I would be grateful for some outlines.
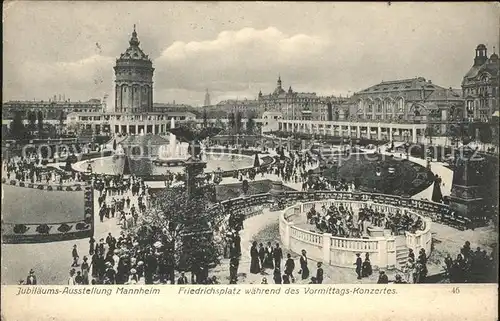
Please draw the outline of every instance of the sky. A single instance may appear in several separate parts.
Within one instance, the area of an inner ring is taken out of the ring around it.
[[[489,54],[499,51],[500,6],[493,3],[371,3],[302,2],[78,2],[4,2],[3,13],[3,100],[45,100],[60,94],[74,101],[109,96],[108,104],[114,102],[114,79],[113,68],[116,58],[125,51],[135,23],[142,50],[152,58],[154,69],[154,102],[174,102],[202,106],[207,88],[213,104],[225,99],[255,99],[260,89],[265,94],[273,91],[279,74],[285,87],[301,92],[315,92],[319,95],[348,95],[383,81],[419,77],[430,79],[439,86],[459,88],[464,75],[472,65],[476,46],[481,43],[487,45]]]

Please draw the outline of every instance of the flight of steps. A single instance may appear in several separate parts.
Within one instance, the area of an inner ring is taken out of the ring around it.
[[[403,271],[408,258],[409,250],[407,246],[405,245],[398,245],[396,248],[396,258],[397,264],[396,269]]]

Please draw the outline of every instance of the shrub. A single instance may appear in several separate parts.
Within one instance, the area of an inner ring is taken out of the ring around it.
[[[29,229],[30,228],[23,224],[16,224],[13,229],[14,233],[18,234],[22,234],[26,233]]]
[[[66,187],[66,191],[73,191],[72,187],[68,186]]]
[[[58,227],[58,231],[64,233],[69,232],[67,231],[71,230],[72,226],[67,225],[69,224],[64,223],[62,224]]]
[[[38,232],[40,234],[48,234],[50,230],[50,227],[46,224],[42,224],[40,225],[36,228],[36,232]]]
[[[6,183],[7,181],[7,179],[6,178],[2,178],[2,183]]]
[[[37,188],[41,190],[45,189],[44,188],[44,185],[38,185]],[[30,187],[31,187],[31,186],[30,185]]]
[[[56,189],[58,191],[62,191],[63,189],[63,187],[61,186],[57,186]]]
[[[19,186],[21,187],[25,187],[25,183],[23,182],[19,182]],[[14,183],[14,185],[15,185],[15,184]]]
[[[53,189],[53,187],[49,185],[48,184],[47,189],[48,191],[52,191]]]
[[[75,227],[77,231],[78,230],[84,230],[89,228],[89,224],[83,223],[85,222],[79,222],[81,223],[77,223]]]

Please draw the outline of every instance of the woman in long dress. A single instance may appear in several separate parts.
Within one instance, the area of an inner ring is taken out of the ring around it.
[[[270,242],[269,241],[265,250],[264,268],[274,269],[274,265],[273,254],[274,250]]]
[[[414,262],[412,258],[408,258],[404,268],[405,279],[408,284],[414,283],[413,282],[413,277],[415,266]]]
[[[372,268],[368,253],[366,253],[365,260],[362,265],[362,277],[368,277],[372,275]]]
[[[306,255],[306,251],[304,250],[302,250],[302,254],[300,258],[300,262],[301,270],[299,271],[302,277],[302,280],[310,278],[309,277],[309,270],[307,265],[308,263],[308,259]]]
[[[259,255],[257,247],[257,243],[258,242],[254,241],[250,250],[251,262],[250,269],[250,273],[256,274],[260,272],[261,270],[261,268],[259,262]]]

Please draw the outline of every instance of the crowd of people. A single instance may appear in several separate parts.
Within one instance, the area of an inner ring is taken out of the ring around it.
[[[72,182],[82,182],[82,175],[78,172],[73,172],[69,173],[51,166],[42,166],[37,158],[33,156],[31,157],[11,157],[8,161],[4,161],[3,168],[3,176],[10,180],[13,179],[24,182],[51,184],[60,184]]]
[[[81,258],[76,244],[72,249],[72,259],[68,281],[68,285],[102,284],[219,284],[215,276],[209,277],[207,267],[192,267],[190,282],[183,271],[176,275],[170,240],[164,230],[153,230],[154,240],[145,244],[133,229],[141,215],[146,211],[151,200],[149,189],[144,180],[133,175],[128,177],[93,174],[93,187],[99,194],[98,199],[100,223],[113,218],[121,227],[121,233],[116,239],[110,232],[106,238],[90,239],[88,252]],[[360,208],[356,211],[342,204],[332,205],[318,211],[313,207],[307,214],[307,222],[315,226],[319,231],[340,237],[359,238],[366,234],[366,227],[370,225],[390,230],[392,235],[397,235],[402,231],[414,232],[425,228],[425,222],[417,215],[410,214],[405,211],[382,212],[369,208]],[[321,284],[325,278],[321,262],[316,263],[316,273],[311,276],[307,254],[303,249],[297,265],[289,253],[285,256],[279,244],[253,242],[250,251],[250,274],[271,274],[274,284],[286,284],[295,283],[297,278],[313,284]],[[313,174],[306,168],[318,163],[309,153],[292,152],[286,158],[281,150],[278,154],[279,161],[270,166],[261,167],[257,169],[235,171],[235,177],[242,181],[246,179],[254,180],[258,174],[275,174],[285,182],[302,183],[302,190],[314,189],[343,191],[352,189],[351,185],[341,181],[312,178]],[[445,261],[446,272],[451,282],[482,282],[486,280],[481,271],[492,269],[495,261],[483,251],[478,248],[475,252],[470,249],[470,245],[467,241],[455,260],[448,256]],[[61,183],[65,180],[82,181],[82,175],[74,171],[67,177],[55,170],[42,169],[35,158],[14,158],[3,164],[8,177],[32,182],[51,181]],[[233,215],[228,218],[227,227],[220,230],[224,241],[224,258],[229,259],[230,284],[238,283],[238,270],[242,254],[240,233],[243,228],[242,216]],[[424,283],[427,275],[427,255],[422,248],[416,258],[411,249],[402,276],[396,275],[395,283]],[[363,261],[358,253],[354,267],[358,279],[370,277],[374,272],[367,252]],[[167,172],[165,185],[170,186],[183,180],[183,174]],[[206,175],[207,182],[215,182],[220,176],[220,170]],[[37,284],[33,269],[26,280],[24,284]],[[381,270],[377,283],[389,283],[388,276]],[[262,277],[262,284],[268,283],[267,277]]]
[[[381,212],[368,207],[359,208],[357,212],[350,207],[345,206],[342,204],[337,205],[331,204],[328,208],[323,204],[321,211],[317,211],[313,206],[306,214],[308,223],[313,225],[320,231],[324,233],[329,233],[333,236],[344,237],[359,238],[367,234],[367,226],[373,226],[390,230],[392,235],[398,236],[401,231],[408,231],[414,233],[418,230],[423,230],[425,227],[425,223],[420,216],[413,214],[409,214],[406,210],[402,213],[398,209],[395,213],[391,212]]]
[[[469,241],[466,241],[456,258],[454,260],[449,253],[444,261],[444,267],[446,275],[450,282],[451,283],[475,283],[494,282],[496,278],[496,257],[497,253],[494,249],[489,255],[486,250],[477,247],[475,251],[472,249]]]

